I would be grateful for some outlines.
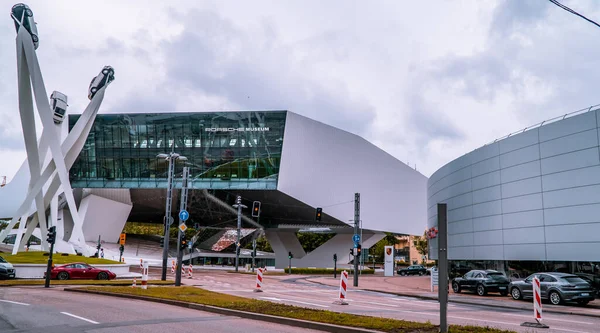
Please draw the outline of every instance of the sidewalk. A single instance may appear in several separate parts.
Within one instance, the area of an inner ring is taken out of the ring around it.
[[[353,287],[353,276],[349,274],[348,283],[348,293],[351,294],[353,289],[386,293],[401,296],[415,297],[425,299],[438,300],[438,291],[437,287],[431,293],[429,276],[411,276],[403,277],[399,276],[387,277],[377,274],[375,275],[365,275],[359,276],[359,287]],[[450,292],[449,297],[449,302],[494,307],[502,307],[507,308],[533,311],[533,306],[531,300],[520,301],[514,300],[509,296],[501,296],[495,293],[491,293],[484,297],[478,296],[472,293],[465,293],[457,294],[453,293],[449,287]],[[585,306],[556,305],[546,304],[543,305],[543,311],[552,313],[573,314],[596,317],[600,317],[600,301],[596,300]],[[339,277],[335,280],[332,275],[328,277],[318,276],[306,277],[309,282],[332,286],[339,286]]]

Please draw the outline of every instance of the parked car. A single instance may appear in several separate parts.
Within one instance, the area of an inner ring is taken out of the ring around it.
[[[524,280],[520,281],[513,281],[509,286],[509,290],[513,299],[518,300],[525,298],[533,298],[533,290],[532,281],[536,275],[540,281],[540,291],[542,299],[548,299],[552,304],[557,305],[566,302],[576,302],[581,305],[585,305],[595,299],[595,291],[591,285],[580,277],[574,274],[553,272],[546,272],[542,273],[535,273],[531,275]]]
[[[116,274],[106,269],[102,269],[96,268],[85,263],[72,263],[68,264],[52,267],[50,279],[66,280],[71,279],[87,279],[110,280],[116,278]]]
[[[12,264],[8,263],[4,258],[0,256],[0,278],[5,279],[14,279],[16,274],[16,272]]]
[[[426,274],[427,270],[424,266],[420,265],[411,265],[411,266],[397,270],[397,274],[398,274],[402,276],[411,275],[419,275],[421,276]]]
[[[457,277],[452,280],[452,288],[454,293],[459,293],[464,290],[472,291],[476,292],[479,296],[484,296],[489,292],[499,292],[502,296],[506,296],[508,293],[508,286],[510,282],[504,273],[493,270],[473,270],[468,272],[462,277]]]
[[[11,12],[11,17],[13,18],[17,34],[21,25],[28,31],[31,36],[35,49],[37,49],[39,45],[39,39],[37,29],[37,25],[34,19],[32,10],[26,5],[22,3],[20,3],[13,6]]]
[[[54,123],[58,124],[62,123],[65,115],[68,104],[67,103],[67,96],[64,94],[54,90],[50,97],[51,103],[51,107],[53,111],[53,117]]]
[[[100,89],[106,85],[110,83],[115,79],[114,74],[114,69],[110,66],[105,66],[101,71],[99,75],[93,78],[89,86],[89,91],[88,98],[91,100]]]
[[[576,273],[574,274],[578,276],[587,282],[595,289],[596,293],[596,297],[600,297],[600,276],[594,274],[584,273]]]

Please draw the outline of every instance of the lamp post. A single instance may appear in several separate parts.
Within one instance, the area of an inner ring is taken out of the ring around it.
[[[235,272],[238,272],[239,262],[240,247],[241,233],[241,223],[242,209],[248,207],[241,203],[241,196],[238,195],[236,199],[236,204],[233,205],[234,208],[237,208],[237,232],[236,253],[235,268]]]
[[[172,218],[171,214],[172,200],[172,194],[175,160],[187,161],[186,157],[173,152],[166,154],[158,154],[156,158],[163,158],[169,161],[168,179],[167,188],[166,204],[164,225],[163,252],[162,271],[161,280],[166,281],[167,263],[168,259],[169,237],[169,229],[171,222]]]

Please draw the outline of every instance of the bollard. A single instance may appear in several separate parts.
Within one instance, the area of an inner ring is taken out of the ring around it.
[[[142,289],[147,289],[148,273],[148,262],[144,262],[144,270],[142,278]]]
[[[134,276],[133,281],[132,287],[135,288],[136,288],[136,282],[137,280]]]
[[[173,274],[175,274],[175,260],[172,261],[171,272]]]
[[[341,272],[340,283],[339,296],[339,300],[334,302],[334,304],[344,305],[348,305],[349,304],[345,301],[346,299],[347,288],[348,280],[348,272],[344,270],[344,271]]]
[[[254,292],[263,292],[262,288],[263,280],[263,270],[262,268],[258,268],[257,270],[256,281],[256,287],[254,290]]]
[[[525,322],[520,325],[523,326],[528,327],[543,328],[548,328],[550,327],[542,322],[542,305],[541,301],[540,282],[539,278],[536,276],[532,279],[533,294],[534,316],[535,322]]]
[[[188,267],[188,278],[191,279],[192,279],[193,275],[193,267],[191,263],[191,261]]]

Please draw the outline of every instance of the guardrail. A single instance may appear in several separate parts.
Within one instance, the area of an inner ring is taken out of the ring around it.
[[[482,146],[483,147],[495,143],[499,141],[510,137],[513,135],[522,133],[528,130],[540,127],[544,125],[544,124],[548,124],[571,117],[577,115],[593,111],[600,109],[600,104],[592,106],[569,113],[543,121],[539,123],[526,127],[521,130],[513,132],[507,135],[497,139]],[[481,147],[477,148],[477,149],[481,148]]]

